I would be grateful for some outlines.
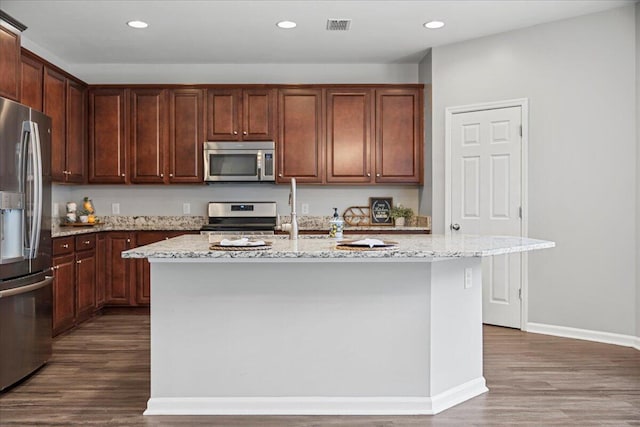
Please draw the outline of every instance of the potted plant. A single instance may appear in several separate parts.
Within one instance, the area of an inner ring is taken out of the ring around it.
[[[402,205],[398,204],[390,210],[390,215],[394,220],[395,225],[399,227],[404,226],[406,221],[410,220],[413,217],[414,213],[412,209],[407,207],[403,207]]]
[[[88,223],[88,220],[90,213],[87,209],[83,208],[78,210],[78,217],[81,223]]]

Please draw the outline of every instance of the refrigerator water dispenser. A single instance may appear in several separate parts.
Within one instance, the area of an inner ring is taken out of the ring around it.
[[[4,192],[0,192],[0,264],[4,264],[18,261],[24,259],[24,223],[23,219],[24,211],[24,198],[22,193]]]

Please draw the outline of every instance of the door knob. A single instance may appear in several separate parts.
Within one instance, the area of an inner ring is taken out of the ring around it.
[[[450,228],[455,231],[461,230],[460,229],[460,225],[457,223],[453,224],[451,224]]]

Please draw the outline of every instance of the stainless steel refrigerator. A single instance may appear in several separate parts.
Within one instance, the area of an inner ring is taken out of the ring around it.
[[[20,380],[43,365],[51,356],[52,313],[51,240],[51,205],[50,150],[51,119],[42,113],[8,99],[0,98],[0,391]]]

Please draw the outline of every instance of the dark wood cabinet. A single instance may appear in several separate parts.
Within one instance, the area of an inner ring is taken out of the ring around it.
[[[294,176],[300,183],[322,183],[324,171],[323,94],[322,89],[280,89],[278,95],[278,139],[276,148],[278,161],[277,168],[277,182],[287,182]]]
[[[76,293],[76,322],[81,322],[87,319],[93,315],[95,311],[96,272],[96,253],[95,249],[81,251],[76,253],[75,261]]]
[[[87,139],[86,125],[87,119],[86,109],[87,101],[86,95],[87,91],[85,85],[67,78],[66,87],[66,132],[65,157],[65,182],[83,183],[85,181],[86,171],[85,163]]]
[[[422,183],[423,178],[422,115],[422,90],[415,88],[400,88],[396,89],[376,89],[376,168],[375,183]]]
[[[258,141],[274,139],[275,108],[275,91],[271,89],[248,89],[232,88],[230,89],[208,89],[207,94],[207,139],[211,141],[221,140],[226,141]]]
[[[105,299],[106,271],[107,262],[106,239],[106,233],[98,233],[96,236],[96,264],[95,309],[100,310],[105,304]]]
[[[75,256],[72,254],[53,257],[53,270],[54,274],[53,289],[53,305],[52,332],[54,336],[74,326],[75,318]]]
[[[39,111],[43,111],[43,77],[44,65],[42,62],[23,51],[21,57],[21,103]]]
[[[126,183],[127,166],[128,157],[126,95],[126,89],[94,89],[89,92],[89,170],[88,179],[90,183]]]
[[[51,149],[51,168],[52,180],[60,182],[70,182],[83,183],[85,178],[86,112],[86,88],[81,83],[68,79],[62,74],[45,66],[43,82],[43,112],[52,119]]]
[[[64,182],[66,179],[66,151],[65,147],[66,141],[66,77],[60,73],[45,66],[44,72],[43,87],[43,112],[50,117],[52,121],[51,134],[51,173],[53,181]]]
[[[340,89],[327,89],[326,94],[326,150],[327,154],[326,179],[327,183],[370,183],[373,179],[372,174],[375,144],[372,144],[373,122],[372,116],[374,108],[373,89],[358,89],[342,88]]]
[[[204,133],[203,129],[204,111],[203,105],[204,91],[199,89],[175,89],[170,91],[169,112],[170,116],[169,125],[169,172],[168,183],[203,183],[203,149]]]
[[[131,126],[130,141],[131,161],[130,167],[131,175],[129,180],[133,183],[164,183],[165,153],[167,149],[168,124],[167,107],[167,91],[160,89],[133,89],[130,94],[131,116]]]
[[[20,101],[20,92],[21,62],[20,39],[20,34],[12,31],[0,25],[0,96],[12,99],[16,101]]]
[[[108,232],[106,238],[106,266],[105,301],[105,305],[115,305],[124,306],[135,305],[135,295],[132,294],[131,289],[136,280],[135,263],[135,259],[125,259],[121,257],[121,252],[130,249],[135,246],[135,233],[123,232]]]

